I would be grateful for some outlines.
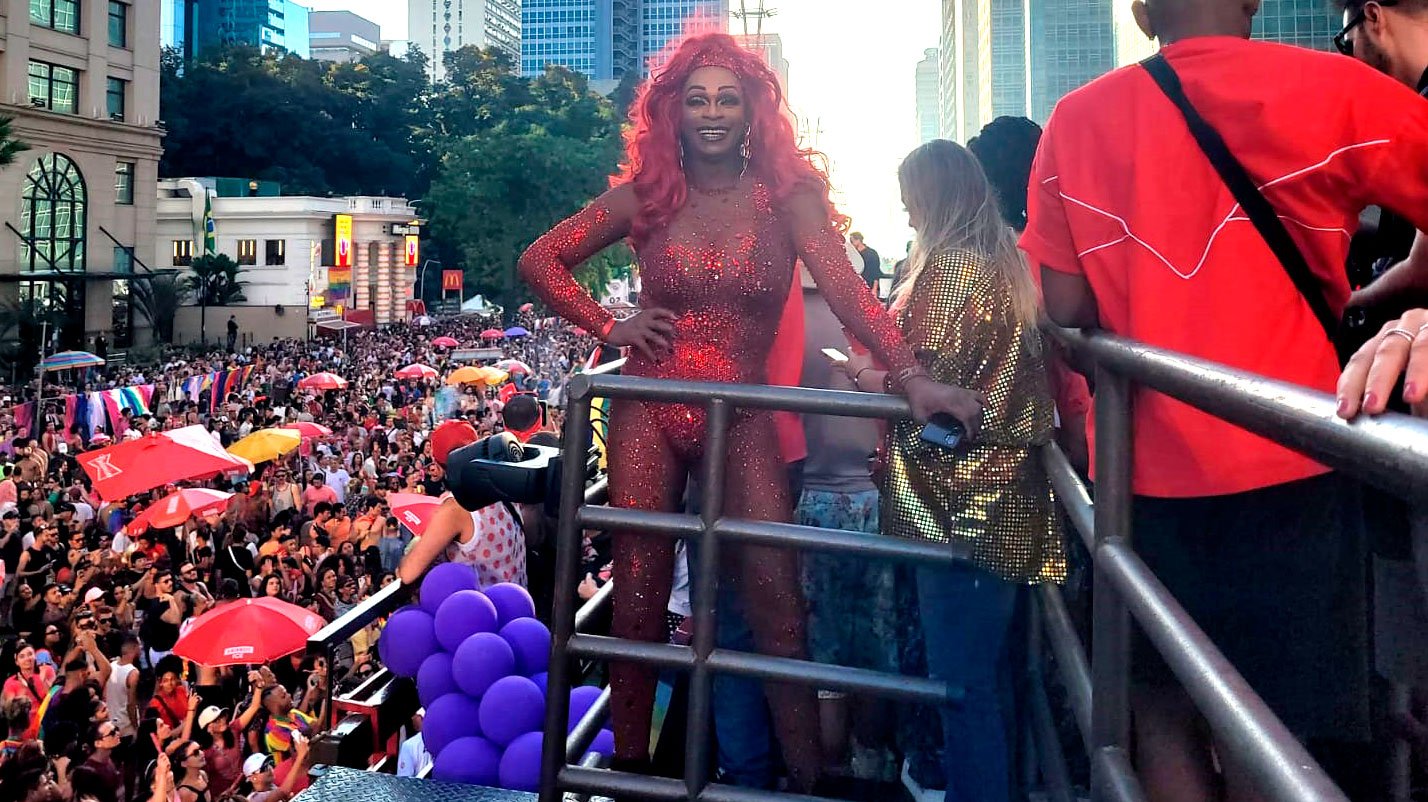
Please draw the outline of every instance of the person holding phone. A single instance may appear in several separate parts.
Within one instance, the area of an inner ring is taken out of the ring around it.
[[[966,427],[936,415],[926,427],[907,420],[894,423],[887,435],[882,530],[887,535],[950,543],[970,549],[970,560],[951,567],[919,565],[916,579],[930,675],[965,690],[963,703],[941,708],[948,799],[1007,802],[1011,793],[1009,752],[999,671],[1019,586],[1064,581],[1066,570],[1064,543],[1050,481],[1035,450],[1053,437],[1053,410],[1039,330],[1037,292],[1011,229],[1003,222],[983,170],[970,152],[950,141],[934,140],[913,151],[898,169],[903,199],[917,238],[890,311],[921,363],[935,380],[979,392],[984,403],[980,425]],[[842,365],[860,390],[881,391],[886,375],[865,357],[855,356]]]

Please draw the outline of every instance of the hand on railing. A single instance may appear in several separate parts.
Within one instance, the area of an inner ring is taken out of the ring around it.
[[[1362,412],[1371,415],[1384,412],[1393,389],[1401,376],[1404,380],[1403,400],[1410,405],[1421,404],[1428,395],[1428,309],[1415,309],[1384,325],[1381,332],[1366,342],[1350,359],[1340,378],[1337,393],[1339,417],[1351,419]]]

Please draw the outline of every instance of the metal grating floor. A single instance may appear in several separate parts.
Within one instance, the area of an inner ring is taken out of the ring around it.
[[[295,798],[294,802],[365,802],[369,800],[387,802],[533,802],[538,798],[535,794],[421,779],[402,778],[380,773],[340,767],[331,767],[307,789]]]

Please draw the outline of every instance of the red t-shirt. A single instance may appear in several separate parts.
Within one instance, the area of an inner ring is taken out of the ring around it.
[[[1095,295],[1102,328],[1126,337],[1331,393],[1339,373],[1334,350],[1312,312],[1198,147],[1178,112],[1141,66],[1115,70],[1070,94],[1057,105],[1041,140],[1029,187],[1029,224],[1020,243],[1034,262],[1052,270],[1085,277]],[[1352,59],[1288,46],[1226,37],[1203,37],[1178,42],[1161,50],[1179,75],[1187,96],[1258,182],[1316,273],[1332,309],[1342,311],[1350,291],[1343,268],[1359,212],[1370,203],[1385,206],[1428,230],[1428,105],[1412,91]],[[1300,479],[1328,470],[1305,457],[1157,393],[1141,391],[1135,397],[1134,491],[1144,496],[1189,497],[1236,493]]]

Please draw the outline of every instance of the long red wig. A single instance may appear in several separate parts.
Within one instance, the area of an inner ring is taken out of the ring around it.
[[[800,191],[816,191],[822,196],[830,224],[841,231],[848,227],[848,218],[837,211],[831,202],[823,154],[798,146],[793,121],[777,77],[760,55],[739,45],[731,35],[714,32],[691,36],[678,43],[659,70],[642,86],[630,112],[630,124],[624,133],[626,158],[620,173],[612,178],[612,185],[632,183],[641,207],[632,228],[631,239],[637,249],[654,232],[664,227],[687,201],[688,189],[681,158],[680,126],[685,83],[696,69],[713,65],[730,69],[740,80],[749,126],[749,161],[746,170],[766,182],[777,205]]]

